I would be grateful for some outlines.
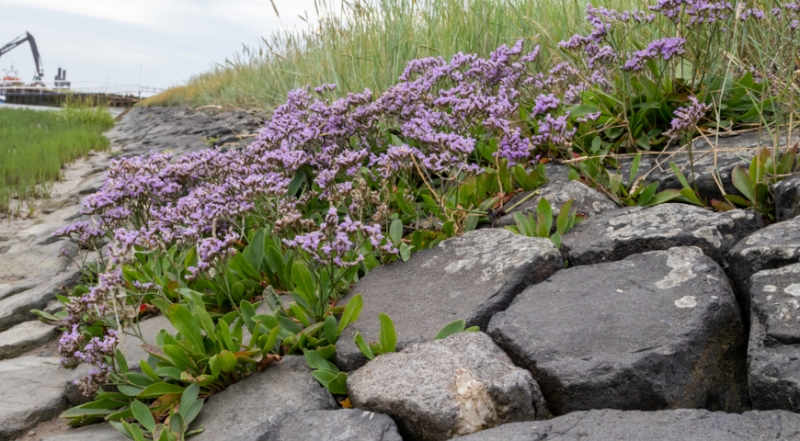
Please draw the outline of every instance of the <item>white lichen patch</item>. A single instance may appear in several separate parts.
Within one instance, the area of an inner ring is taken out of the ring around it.
[[[674,247],[666,251],[667,257],[667,264],[671,269],[670,273],[661,280],[655,283],[655,286],[661,289],[670,289],[680,285],[689,280],[698,276],[692,270],[693,265],[695,265],[697,257],[704,255],[698,247]]]
[[[716,248],[720,247],[722,243],[722,238],[720,232],[716,228],[712,227],[703,227],[691,233],[695,237],[704,240]]]
[[[674,305],[679,308],[693,308],[697,306],[696,296],[685,296],[681,298],[674,301]]]
[[[784,288],[784,292],[788,294],[796,297],[800,297],[800,284],[796,283],[788,286]]]
[[[497,419],[493,401],[488,392],[485,384],[473,376],[469,369],[459,368],[456,372],[456,377],[453,387],[455,394],[454,398],[457,409],[457,415],[455,424],[450,433],[451,436],[464,436],[487,428]]]
[[[770,292],[772,293],[777,291],[777,287],[774,285],[766,285],[763,287],[763,291],[766,292]]]

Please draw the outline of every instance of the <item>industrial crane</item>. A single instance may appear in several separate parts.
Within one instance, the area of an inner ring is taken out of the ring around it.
[[[25,34],[19,37],[2,47],[0,47],[0,57],[26,42],[30,44],[31,49],[36,66],[36,74],[34,77],[34,81],[41,81],[44,77],[44,75],[41,58],[35,41],[33,37],[30,33],[26,32]]]

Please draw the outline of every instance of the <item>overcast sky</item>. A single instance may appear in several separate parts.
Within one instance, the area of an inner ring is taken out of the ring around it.
[[[27,31],[35,37],[43,62],[46,80],[52,81],[58,67],[67,68],[69,80],[139,84],[141,67],[141,83],[148,86],[167,87],[183,83],[191,76],[206,70],[215,62],[223,62],[226,57],[241,50],[243,44],[256,46],[261,36],[267,36],[282,27],[302,26],[303,22],[296,16],[306,11],[310,15],[314,13],[314,0],[274,0],[281,19],[276,16],[269,0],[0,0],[0,47]],[[13,62],[23,80],[30,81],[36,71],[29,47],[26,43],[0,58],[0,70],[8,68]]]

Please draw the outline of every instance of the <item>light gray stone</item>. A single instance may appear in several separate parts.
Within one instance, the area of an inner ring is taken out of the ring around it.
[[[752,275],[762,270],[779,268],[786,265],[800,261],[800,216],[789,220],[772,224],[743,238],[731,248],[727,259],[730,265],[729,272],[733,279],[737,297],[743,311],[750,311],[749,283]]]
[[[498,220],[498,226],[515,225],[514,213],[519,212],[526,215],[531,214],[536,215],[538,205],[541,199],[545,199],[550,203],[553,213],[557,214],[568,200],[573,200],[572,210],[581,217],[588,218],[600,213],[620,208],[604,194],[580,182],[567,180],[551,182],[532,192],[524,192],[511,199],[505,206],[509,208],[522,201],[519,205]],[[537,195],[525,200],[532,193]]]
[[[171,324],[166,316],[162,315],[158,315],[139,322],[137,331],[131,330],[127,332],[120,348],[125,357],[129,367],[138,369],[139,361],[148,359],[149,355],[142,347],[145,344],[156,345],[156,336],[162,330],[166,330],[174,335],[177,331]],[[134,333],[139,333],[142,339],[138,338]]]
[[[58,257],[59,250],[63,248],[72,256],[77,255],[77,248],[71,242],[60,241],[47,245],[31,247],[25,246],[17,251],[6,252],[3,256],[3,263],[0,267],[0,282],[12,282],[17,280],[42,276],[51,276],[66,271],[71,263],[67,257]]]
[[[39,441],[128,441],[129,439],[124,435],[107,423],[100,423],[78,428],[69,428],[64,422],[64,429],[57,433],[53,433],[43,436]]]
[[[60,369],[58,357],[43,357],[30,356],[0,361],[0,422],[0,441],[11,440],[43,421],[54,418],[67,407],[67,403],[64,393],[64,382],[79,377],[82,372]]]
[[[775,217],[776,221],[781,221],[788,220],[800,215],[800,176],[794,176],[785,179],[777,183],[772,186],[772,192],[774,196],[775,208]]]
[[[469,326],[486,326],[492,314],[505,308],[517,294],[527,286],[545,279],[564,265],[560,253],[548,239],[524,237],[502,229],[481,229],[444,241],[434,248],[415,253],[408,262],[397,262],[376,268],[356,284],[340,304],[344,304],[356,294],[363,295],[363,308],[358,321],[346,329],[337,343],[336,362],[341,369],[348,371],[356,369],[365,363],[366,359],[353,342],[355,332],[359,330],[366,340],[377,339],[380,326],[377,314],[384,312],[393,319],[398,335],[398,347],[402,348],[413,342],[431,340],[447,323],[464,318]]]
[[[263,433],[257,441],[298,441],[315,440],[338,441],[402,441],[394,421],[386,415],[354,409],[342,409],[340,410],[325,410],[298,412],[287,412],[271,418],[263,427],[259,427],[258,431]]]
[[[37,318],[29,311],[33,309],[42,309],[46,307],[48,302],[55,299],[55,295],[61,293],[63,289],[69,289],[75,286],[80,278],[80,272],[67,272],[52,277],[49,281],[31,289],[18,293],[0,301],[0,331],[4,331],[19,323]]]
[[[357,408],[389,415],[396,423],[404,438],[427,441],[447,440],[508,422],[533,420],[546,417],[546,412],[539,388],[528,372],[513,365],[508,357],[484,333],[458,333],[445,339],[411,345],[400,352],[381,355],[350,375],[347,384],[351,403]]]
[[[686,204],[667,203],[651,207],[629,207],[599,214],[581,223],[563,236],[563,248],[567,254],[570,265],[583,265],[622,259],[632,254],[656,250],[663,250],[677,246],[698,246],[710,257],[723,265],[726,253],[735,243],[761,226],[761,217],[752,211],[737,210],[721,213]]]
[[[606,410],[576,412],[547,421],[508,424],[461,438],[464,441],[654,441],[785,441],[800,439],[800,415],[784,411],[751,411],[740,414],[734,414],[691,409],[679,409],[653,412]]]
[[[754,409],[782,409],[800,413],[800,262],[777,269],[760,271],[752,276],[750,282],[751,314],[750,343],[748,349],[748,357],[749,387]]]
[[[22,353],[39,346],[53,339],[57,334],[56,328],[51,325],[35,320],[21,323],[1,333],[0,334],[0,360],[14,357]]]
[[[530,287],[517,297],[508,309],[495,315],[489,324],[489,334],[517,364],[530,370],[540,386],[551,413],[560,415],[579,410],[610,408],[628,410],[654,410],[683,407],[740,412],[748,406],[746,378],[746,340],[739,310],[725,273],[697,247],[679,247],[630,256],[622,261],[569,268],[560,271],[544,282]]]
[[[256,441],[261,434],[256,429],[271,417],[286,412],[335,409],[337,405],[331,394],[311,376],[311,370],[302,356],[286,356],[279,363],[274,363],[262,372],[253,375],[210,397],[192,427],[204,426],[206,430],[191,439],[195,441],[216,441],[220,440],[243,441]]]

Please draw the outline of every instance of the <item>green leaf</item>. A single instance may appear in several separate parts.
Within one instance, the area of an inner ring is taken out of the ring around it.
[[[356,294],[353,298],[349,300],[341,317],[337,330],[337,334],[341,334],[348,325],[358,320],[363,304],[363,300],[360,294]]]
[[[411,252],[411,247],[406,243],[404,242],[400,244],[399,249],[400,256],[403,262],[407,262],[410,258]]]
[[[287,189],[288,196],[297,196],[299,190],[306,179],[305,171],[301,170],[295,174]]]
[[[308,304],[313,306],[316,302],[316,284],[314,283],[314,279],[309,269],[302,262],[296,261],[292,267],[292,281],[296,284],[295,291],[302,295]]]
[[[681,192],[676,189],[667,189],[657,194],[650,199],[644,206],[653,206],[673,200],[677,198],[681,197]]]
[[[393,244],[398,245],[401,241],[403,237],[403,223],[400,219],[396,219],[391,222],[389,232],[389,236],[393,243]]]
[[[462,332],[465,327],[465,320],[459,319],[448,324],[441,329],[434,338],[434,340],[444,339],[451,335]]]
[[[379,336],[379,340],[383,353],[395,352],[396,348],[396,339],[397,339],[395,327],[390,317],[384,313],[380,313],[379,316],[380,327]]]
[[[333,315],[329,315],[324,319],[323,332],[325,337],[330,344],[335,344],[338,339],[337,324],[337,320]]]
[[[359,331],[356,331],[355,338],[354,336],[354,341],[361,351],[369,360],[374,360],[375,356],[369,345],[368,345]]]
[[[741,166],[736,166],[732,172],[732,181],[734,186],[751,202],[756,202],[755,200],[754,187],[747,172]]]
[[[136,396],[139,398],[158,398],[163,395],[172,394],[182,394],[185,388],[178,385],[161,382],[162,383],[157,383],[147,387]]]
[[[670,167],[673,172],[681,184],[683,188],[691,188],[691,187],[688,182],[684,175],[680,170],[675,163],[671,162],[670,163]]]
[[[325,387],[333,394],[342,395],[347,395],[346,384],[347,375],[342,372],[337,373],[327,370],[317,370],[312,372],[312,375]]]
[[[180,304],[172,304],[169,309],[169,318],[170,322],[194,347],[193,352],[205,352],[203,340],[199,327],[194,316],[187,308]]]
[[[237,367],[237,361],[235,355],[229,351],[223,350],[218,354],[220,358],[222,372],[227,373],[231,373],[235,371]]]
[[[702,200],[698,197],[694,190],[690,188],[683,188],[680,192],[683,197],[689,202],[700,207],[704,207],[705,205]]]
[[[122,352],[118,347],[115,351],[115,359],[120,372],[125,373],[129,372],[129,368],[126,360],[123,353]]]
[[[556,220],[557,234],[561,235],[565,234],[569,229],[572,225],[569,225],[570,217],[570,212],[573,202],[572,198],[564,204],[560,210]]]
[[[550,230],[547,228],[548,224],[543,213],[537,213],[537,221],[536,226],[535,237],[546,238],[550,237]]]
[[[479,326],[473,326],[468,328],[467,328],[462,332],[476,332],[480,331],[480,330]]]
[[[442,226],[442,230],[446,235],[448,237],[452,237],[455,235],[456,231],[455,222],[453,221],[446,221]]]
[[[327,360],[324,359],[317,351],[313,350],[304,350],[303,352],[307,363],[312,369],[317,370],[329,370],[330,368]]]
[[[138,400],[134,400],[131,404],[131,410],[133,414],[137,421],[149,431],[151,432],[155,429],[156,423],[154,419],[152,414],[147,406]]]
[[[187,425],[181,413],[174,413],[170,419],[170,430],[173,432],[181,435],[185,433]],[[169,433],[166,431],[161,433],[163,438],[163,433]]]
[[[118,390],[122,393],[128,396],[134,397],[141,393],[144,389],[136,387],[125,385],[118,385]]]
[[[281,274],[283,270],[285,264],[284,259],[280,252],[277,248],[272,246],[268,247],[265,255],[265,259],[269,268],[272,273],[277,274]]]
[[[628,185],[632,185],[635,181],[638,173],[641,158],[641,154],[639,152],[634,158],[632,162],[631,167],[629,174],[629,178]],[[614,193],[617,194],[616,190]]]
[[[560,248],[562,243],[562,239],[561,235],[557,232],[550,236],[550,239],[556,248]]]
[[[265,343],[262,350],[266,351],[270,351],[274,347],[281,329],[281,326],[276,326],[271,330]]]
[[[646,187],[639,195],[637,203],[638,206],[647,206],[648,202],[652,199],[656,191],[657,191],[658,183],[654,182]]]
[[[406,201],[401,192],[396,192],[394,198],[398,206],[403,213],[407,215],[416,215],[415,211],[411,204],[407,201]]]
[[[154,381],[157,382],[163,381],[160,378],[153,369],[146,361],[147,360],[142,359],[139,363],[140,368],[145,375]]]

